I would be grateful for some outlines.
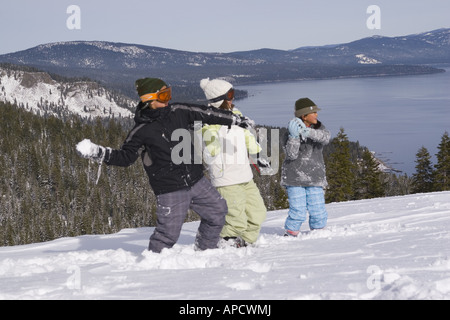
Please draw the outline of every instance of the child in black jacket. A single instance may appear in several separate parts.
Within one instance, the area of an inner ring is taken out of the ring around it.
[[[177,103],[168,105],[171,98],[171,89],[164,81],[154,78],[144,78],[136,81],[136,85],[141,101],[137,107],[135,118],[136,125],[130,132],[120,150],[115,150],[96,145],[88,140],[84,140],[78,144],[77,149],[82,157],[112,165],[125,167],[132,165],[140,156],[151,186],[157,198],[157,225],[153,234],[150,239],[149,250],[158,253],[165,248],[171,248],[178,240],[188,209],[192,209],[202,218],[195,241],[195,248],[202,250],[216,248],[228,208],[226,202],[204,176],[202,163],[195,161],[194,147],[188,161],[174,161],[173,150],[180,141],[172,141],[172,135],[176,130],[183,129],[187,131],[191,130],[196,120],[207,124],[236,125],[247,128],[252,124],[252,120],[233,115],[233,113],[210,107]]]

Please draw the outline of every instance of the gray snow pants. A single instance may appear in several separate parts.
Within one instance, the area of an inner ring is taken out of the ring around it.
[[[148,249],[153,252],[159,253],[165,248],[171,248],[178,241],[182,227],[189,209],[195,211],[201,218],[200,224],[195,241],[196,248],[202,250],[217,248],[220,234],[225,222],[225,217],[228,211],[226,202],[206,177],[204,177],[189,189],[185,189],[169,193],[163,194],[157,196],[157,225],[153,234],[150,238]]]

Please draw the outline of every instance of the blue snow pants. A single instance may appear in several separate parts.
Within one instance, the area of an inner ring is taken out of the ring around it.
[[[285,223],[285,229],[296,232],[300,230],[302,223],[306,221],[308,211],[309,213],[309,223],[310,229],[321,229],[325,227],[327,223],[328,214],[325,207],[325,201],[323,187],[299,187],[287,186],[286,189],[288,194],[289,208],[288,216]]]

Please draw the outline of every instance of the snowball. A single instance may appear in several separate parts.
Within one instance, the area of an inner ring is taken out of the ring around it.
[[[92,149],[93,143],[88,139],[84,139],[84,140],[78,143],[76,147],[77,150],[81,155],[88,156],[92,154]]]

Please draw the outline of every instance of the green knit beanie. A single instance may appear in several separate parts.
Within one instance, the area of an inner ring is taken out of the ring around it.
[[[320,111],[321,109],[317,107],[317,106],[313,101],[308,98],[302,98],[298,100],[297,100],[295,104],[295,116],[299,118],[304,115]]]
[[[138,79],[135,83],[138,95],[141,97],[147,94],[151,93],[155,93],[157,92],[164,86],[168,87],[168,86],[163,80],[156,78],[146,78],[142,79]]]

